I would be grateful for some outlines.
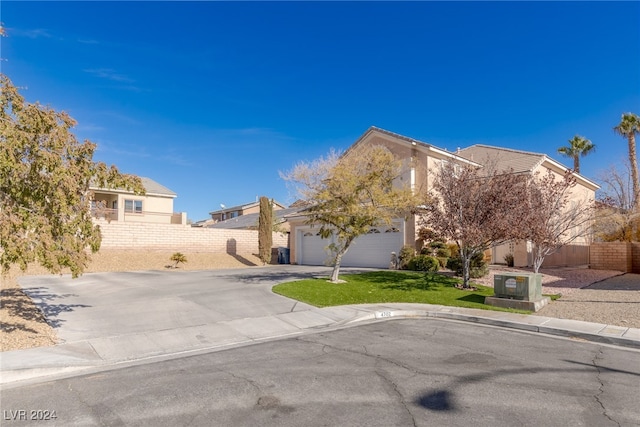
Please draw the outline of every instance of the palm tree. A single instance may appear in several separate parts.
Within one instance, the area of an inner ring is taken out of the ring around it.
[[[579,174],[580,170],[580,157],[583,157],[595,151],[596,146],[589,140],[579,135],[575,135],[569,142],[569,146],[561,147],[557,149],[558,153],[563,155],[569,157],[573,158],[574,162],[574,171]]]
[[[640,132],[640,117],[632,113],[624,113],[622,116],[621,122],[613,128],[614,132],[628,139],[629,151],[629,159],[631,167],[631,171],[633,184],[633,205],[638,211],[640,208],[640,183],[638,175],[638,171],[636,151],[635,135]]]

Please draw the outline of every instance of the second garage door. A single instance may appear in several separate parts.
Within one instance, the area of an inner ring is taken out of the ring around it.
[[[398,254],[404,243],[402,224],[395,224],[390,226],[373,227],[368,234],[359,237],[351,244],[340,265],[348,267],[361,267],[388,268],[392,251]],[[298,250],[297,258],[300,265],[324,265],[330,254],[326,248],[333,242],[333,238],[323,239],[317,234],[317,229],[308,228],[299,231]]]

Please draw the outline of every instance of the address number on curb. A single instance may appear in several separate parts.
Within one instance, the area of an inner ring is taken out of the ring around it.
[[[376,313],[378,318],[388,318],[393,317],[393,313],[390,311],[382,311]]]

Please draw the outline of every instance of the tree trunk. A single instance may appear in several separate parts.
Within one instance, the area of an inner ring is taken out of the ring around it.
[[[629,158],[631,166],[631,170],[633,183],[633,190],[634,196],[633,205],[636,211],[636,212],[640,211],[640,183],[638,175],[638,169],[636,151],[635,135],[632,131],[628,136],[629,148]]]
[[[575,155],[574,158],[574,171],[577,173],[581,172],[580,171],[580,164],[579,155]]]
[[[354,239],[350,237],[345,240],[344,245],[340,250],[336,252],[336,255],[334,261],[334,268],[331,277],[330,282],[335,283],[339,283],[339,271],[341,263],[342,258],[349,248]]]
[[[470,265],[471,257],[467,249],[461,249],[461,255],[463,263],[463,288],[466,288],[465,289],[470,287],[469,283],[470,277]]]
[[[336,255],[334,268],[331,277],[330,282],[334,283],[338,283],[339,281],[339,273],[341,262],[342,257],[346,251],[344,251]]]
[[[533,267],[534,273],[539,273],[539,269],[544,261],[544,257],[542,256],[541,252],[537,246],[536,245],[535,251]]]

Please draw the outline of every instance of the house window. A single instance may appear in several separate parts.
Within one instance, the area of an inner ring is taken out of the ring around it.
[[[142,201],[140,200],[125,200],[125,212],[130,213],[142,213]]]
[[[233,211],[232,213],[231,211],[230,218],[235,218],[239,216],[238,213],[238,211]]]

